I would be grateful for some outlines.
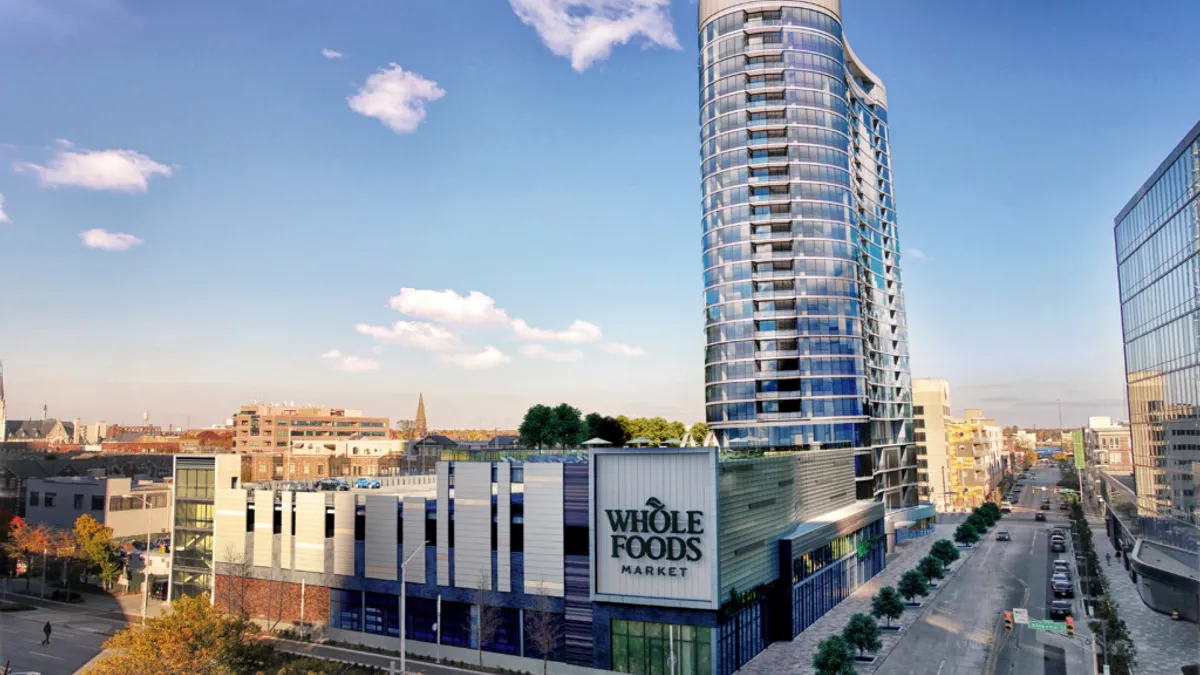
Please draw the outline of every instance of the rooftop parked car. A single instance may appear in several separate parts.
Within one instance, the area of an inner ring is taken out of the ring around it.
[[[1005,531],[998,531],[995,537],[997,541],[1010,541],[1010,537],[1009,532]]]
[[[358,488],[373,489],[377,489],[381,487],[380,480],[363,477],[359,477],[354,483],[354,487]]]
[[[1063,619],[1072,616],[1071,602],[1065,600],[1054,600],[1051,604],[1049,614],[1051,619]]]

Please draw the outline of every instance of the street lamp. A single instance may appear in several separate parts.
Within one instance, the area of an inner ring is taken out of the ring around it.
[[[142,624],[145,625],[147,619],[148,607],[149,579],[149,559],[151,530],[152,528],[149,502],[147,501],[150,495],[132,495],[142,500],[143,511],[146,511],[147,517],[146,549],[143,555],[143,587],[141,612],[142,616]]]
[[[400,566],[401,576],[400,613],[400,631],[401,671],[402,675],[407,675],[406,662],[406,615],[405,611],[406,601],[406,570],[407,566],[418,553],[423,553],[424,547],[416,547],[416,548]]]

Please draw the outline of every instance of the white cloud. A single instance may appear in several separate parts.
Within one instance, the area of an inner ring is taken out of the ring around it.
[[[601,348],[608,353],[620,356],[631,357],[639,357],[647,355],[647,351],[640,347],[636,347],[614,342],[606,342]]]
[[[577,349],[572,350],[558,351],[550,350],[539,344],[529,344],[521,347],[519,351],[523,355],[530,358],[539,358],[557,362],[570,362],[579,360],[583,356],[583,352]]]
[[[12,223],[11,219],[4,210],[4,196],[0,194],[0,223]]]
[[[512,357],[505,354],[495,347],[490,345],[484,347],[482,351],[440,355],[439,359],[445,362],[453,364],[468,370],[480,370],[489,369],[512,361]]]
[[[356,329],[359,333],[370,336],[381,342],[432,351],[446,351],[456,349],[460,346],[460,338],[448,329],[426,322],[397,321],[389,327],[364,324],[357,324]]]
[[[95,228],[80,233],[80,239],[86,247],[115,252],[124,251],[143,243],[142,239],[126,233],[110,232],[104,229]]]
[[[639,34],[651,44],[673,49],[681,49],[673,30],[669,14],[670,0],[509,0],[512,8],[522,22],[534,28],[543,42],[554,54],[568,58],[574,70],[582,72],[595,63],[608,57],[615,46],[626,44]]]
[[[333,361],[338,369],[349,373],[370,372],[378,370],[380,366],[379,362],[374,359],[360,357],[352,355],[346,355],[335,349],[322,354],[321,358]]]
[[[512,327],[517,336],[523,339],[534,341],[552,341],[574,343],[596,342],[602,338],[601,328],[588,322],[580,320],[573,321],[567,329],[562,331],[555,331],[536,328],[529,326],[523,319],[514,319],[512,323]]]
[[[14,164],[14,171],[35,173],[43,187],[78,187],[94,190],[109,190],[133,193],[146,193],[151,178],[156,175],[172,176],[172,168],[157,162],[145,155],[131,150],[72,150],[70,142],[59,140],[60,147],[46,166],[25,162]]]
[[[908,248],[906,251],[907,255],[913,259],[918,260],[926,260],[930,259],[922,250],[914,248]]]
[[[507,322],[508,316],[504,310],[496,308],[494,299],[478,291],[471,291],[465,297],[450,289],[439,290],[407,288],[401,288],[400,294],[389,298],[389,306],[401,313],[428,320],[454,324],[477,324]]]
[[[327,48],[322,48],[321,53],[325,58],[330,59],[340,59],[344,57],[344,54],[335,50]]]
[[[391,63],[388,68],[381,68],[367,78],[366,83],[355,95],[347,99],[351,109],[366,116],[377,118],[396,133],[412,133],[424,119],[426,103],[439,99],[446,94],[434,81],[427,80],[412,72],[407,72],[397,64]]]

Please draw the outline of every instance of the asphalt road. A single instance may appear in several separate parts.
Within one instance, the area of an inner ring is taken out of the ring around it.
[[[1050,603],[1055,599],[1049,585],[1055,558],[1073,559],[1071,552],[1051,553],[1049,543],[1050,530],[1055,527],[1070,529],[1066,512],[1058,509],[1059,496],[1052,491],[1060,476],[1059,470],[1042,468],[1035,471],[1033,478],[1022,481],[1021,495],[1015,504],[1013,512],[1003,519],[998,527],[1010,532],[1013,541],[1006,543],[1011,551],[996,563],[1005,580],[1005,608],[1026,607],[1030,620],[1048,620]],[[984,672],[988,675],[1071,675],[1090,673],[1086,668],[1088,659],[1083,652],[1079,641],[1073,642],[1063,636],[1032,630],[1022,625],[1015,625],[1011,632],[998,628],[991,668]],[[1086,633],[1086,618],[1077,592],[1072,605],[1078,632]],[[1051,497],[1051,511],[1041,511],[1039,504],[1043,496]],[[1034,515],[1039,512],[1047,514],[1047,522],[1037,522]],[[1078,574],[1072,571],[1072,580],[1077,584]],[[1043,492],[1040,487],[1050,488]]]
[[[45,675],[71,675],[101,651],[103,643],[122,623],[103,618],[53,609],[36,609],[29,611],[0,613],[0,670],[7,663],[12,673],[36,672]],[[43,626],[48,620],[53,627],[49,646],[43,646]]]

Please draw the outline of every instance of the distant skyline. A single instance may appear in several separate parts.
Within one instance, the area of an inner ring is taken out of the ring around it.
[[[140,4],[119,0],[0,0],[0,59],[23,66],[0,72],[0,351],[11,418],[51,416],[128,423],[215,424],[253,400],[312,402],[398,418],[411,416],[423,390],[432,427],[513,427],[530,404],[566,401],[585,411],[703,420],[703,334],[694,3],[683,0],[462,0],[451,16],[440,3],[296,1],[284,12],[271,3]],[[949,380],[954,413],[975,406],[1005,425],[1057,427],[1059,398],[1066,424],[1079,426],[1092,414],[1126,419],[1112,218],[1196,120],[1200,105],[1200,58],[1191,47],[1200,4],[1168,0],[1143,13],[1113,0],[1077,6],[1028,0],[992,5],[844,0],[844,21],[856,52],[886,82],[913,376]],[[1169,97],[1153,83],[1171,81]]]

